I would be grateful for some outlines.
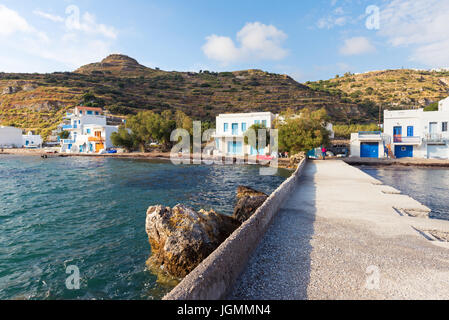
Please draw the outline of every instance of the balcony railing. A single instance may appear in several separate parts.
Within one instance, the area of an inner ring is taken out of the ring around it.
[[[382,132],[380,131],[364,131],[358,133],[359,139],[364,140],[362,139],[369,140],[382,140]]]
[[[394,137],[393,139],[394,143],[413,144],[420,144],[422,140],[421,137],[415,136],[410,136],[394,135]]]
[[[103,137],[93,136],[92,137],[88,137],[88,141],[91,142],[103,142],[105,139]]]
[[[444,143],[449,140],[449,136],[441,133],[429,133],[425,135],[425,140],[426,142],[435,143]]]
[[[61,140],[62,142],[62,144],[74,144],[75,142],[75,140],[65,139]]]

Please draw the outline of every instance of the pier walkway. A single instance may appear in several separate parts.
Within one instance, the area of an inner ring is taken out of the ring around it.
[[[274,219],[266,234],[251,258],[246,269],[237,281],[229,299],[260,299],[264,300],[281,299],[449,299],[449,243],[431,235],[448,236],[449,222],[418,217],[426,214],[430,210],[408,196],[399,194],[394,188],[383,185],[377,180],[342,161],[309,161],[295,190]]]

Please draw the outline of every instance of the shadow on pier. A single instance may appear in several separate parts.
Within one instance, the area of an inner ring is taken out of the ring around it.
[[[307,290],[310,280],[312,247],[311,242],[314,232],[314,225],[316,213],[316,186],[314,177],[317,171],[316,164],[309,162],[306,167],[303,175],[292,193],[274,218],[270,227],[249,261],[248,265],[237,281],[228,299],[235,300],[297,300],[308,299]]]

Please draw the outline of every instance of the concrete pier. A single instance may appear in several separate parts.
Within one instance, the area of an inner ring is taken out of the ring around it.
[[[245,270],[236,283],[228,299],[433,299],[449,299],[449,243],[432,236],[436,234],[449,235],[449,222],[424,218],[430,210],[416,201],[342,161],[318,161],[308,163],[300,180],[276,216],[264,237],[251,257]]]

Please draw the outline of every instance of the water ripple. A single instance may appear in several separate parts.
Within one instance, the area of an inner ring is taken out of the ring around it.
[[[37,157],[0,156],[0,299],[158,299],[171,288],[158,284],[155,277],[145,269],[145,261],[149,258],[150,248],[144,228],[146,210],[149,205],[162,204],[170,207],[182,202],[195,208],[214,209],[225,214],[232,214],[237,185],[247,185],[269,193],[282,183],[287,175],[270,177],[258,175],[259,168],[254,166],[176,166],[160,161],[90,158],[56,158],[44,160]],[[78,265],[81,275],[81,290],[73,291],[65,289],[66,269],[68,265]]]

